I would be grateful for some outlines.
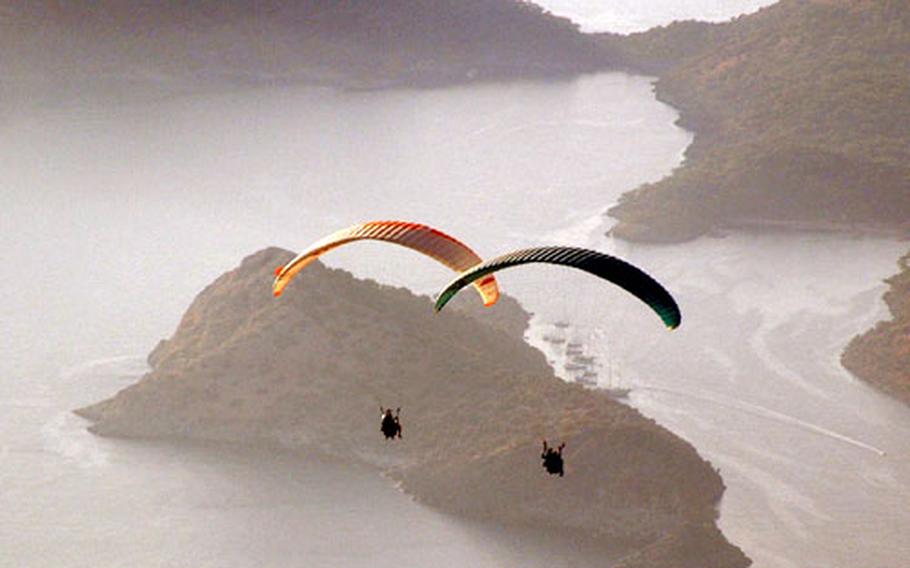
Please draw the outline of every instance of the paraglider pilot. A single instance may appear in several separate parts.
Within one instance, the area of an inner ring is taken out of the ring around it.
[[[556,450],[548,446],[546,440],[543,440],[543,451],[540,458],[543,459],[543,466],[549,474],[554,475],[558,474],[561,478],[564,475],[562,451],[566,443],[562,443]]]
[[[391,409],[385,409],[380,405],[381,419],[381,424],[380,429],[385,436],[386,439],[393,439],[397,436],[400,440],[402,436],[402,428],[399,419],[400,408],[397,408],[393,416]]]

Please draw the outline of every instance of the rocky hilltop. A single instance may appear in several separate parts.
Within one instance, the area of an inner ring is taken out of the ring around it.
[[[854,338],[850,343],[842,356],[842,364],[854,374],[909,404],[910,404],[910,253],[901,259],[899,263],[902,272],[886,281],[890,287],[883,297],[892,314],[893,320],[878,323],[874,328]]]
[[[696,133],[682,165],[666,178],[626,194],[609,213],[620,220],[613,233],[630,240],[680,241],[723,228],[842,231],[875,234],[910,234],[910,2],[903,0],[783,0],[756,13],[721,24],[683,22],[629,36],[600,35],[603,44],[623,54],[618,58],[628,67],[658,74],[657,97],[680,110],[680,123]]]
[[[293,256],[290,252],[269,248],[251,256],[203,290],[188,309],[174,335],[157,346],[148,358],[154,370],[112,398],[77,411],[94,422],[92,431],[111,436],[222,440],[237,443],[318,449],[376,465],[423,502],[449,512],[508,523],[565,529],[591,536],[627,553],[616,567],[743,567],[750,563],[741,551],[727,542],[716,526],[717,508],[724,486],[717,472],[686,443],[629,407],[555,377],[542,354],[523,342],[521,335],[528,318],[512,300],[485,310],[453,310],[435,315],[429,298],[356,278],[343,271],[312,264],[277,300],[269,294],[273,269]],[[566,440],[567,472],[565,478],[549,478],[539,464],[540,439]],[[378,405],[402,406],[404,440],[390,444],[378,433]],[[478,303],[469,292],[461,302]]]

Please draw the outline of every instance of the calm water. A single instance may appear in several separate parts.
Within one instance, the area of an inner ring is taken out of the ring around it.
[[[648,79],[603,73],[564,83],[517,83],[430,91],[341,94],[326,90],[290,88],[212,94],[131,106],[86,103],[24,112],[0,129],[0,251],[0,338],[0,566],[283,566],[287,565],[600,566],[602,551],[580,549],[569,555],[570,543],[468,525],[417,506],[375,475],[340,464],[94,438],[68,410],[112,394],[142,374],[144,355],[174,328],[195,293],[246,255],[271,244],[294,249],[339,226],[370,218],[416,218],[460,234],[485,257],[521,246],[556,242],[592,246],[621,255],[646,268],[678,295],[685,316],[681,330],[668,334],[648,310],[594,279],[556,269],[517,269],[502,276],[502,285],[537,314],[529,340],[549,354],[560,372],[564,357],[541,337],[558,332],[611,364],[613,380],[632,389],[631,403],[686,438],[720,467],[729,487],[722,507],[721,528],[762,567],[818,566],[891,568],[905,564],[910,548],[904,537],[910,524],[910,411],[852,379],[837,363],[846,339],[884,315],[879,280],[892,273],[907,243],[830,237],[736,235],[664,248],[606,240],[603,210],[625,190],[663,176],[677,164],[690,136],[673,126],[675,111],[653,100]],[[331,254],[330,264],[431,294],[450,278],[445,271],[395,247],[364,244]],[[605,385],[611,376],[605,364],[599,379]],[[565,331],[552,326],[563,319],[572,323]]]

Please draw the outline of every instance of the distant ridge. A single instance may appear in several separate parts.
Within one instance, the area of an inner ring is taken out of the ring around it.
[[[568,76],[603,66],[603,49],[568,20],[551,15],[533,4],[514,0],[295,0],[152,2],[140,0],[101,0],[94,2],[64,2],[37,0],[9,6],[0,19],[0,68],[6,75],[51,78],[54,73],[70,81],[122,78],[200,82],[229,81],[245,83],[300,82],[358,88],[377,88],[396,85],[434,85],[495,78]]]

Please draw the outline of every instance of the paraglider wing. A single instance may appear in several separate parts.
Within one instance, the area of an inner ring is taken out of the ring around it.
[[[292,279],[309,264],[328,251],[351,242],[359,240],[375,240],[388,242],[410,248],[433,258],[455,271],[462,272],[473,266],[482,262],[481,258],[468,247],[456,239],[442,232],[422,224],[400,221],[373,221],[351,226],[320,239],[285,265],[276,270],[276,275],[273,285],[273,294],[279,297]],[[483,300],[485,306],[492,306],[499,299],[499,292],[495,277],[489,276],[473,283]]]
[[[449,284],[438,297],[434,308],[439,312],[464,286],[504,268],[531,263],[544,263],[568,266],[580,269],[612,282],[642,300],[659,315],[668,328],[673,329],[681,324],[681,316],[677,303],[665,288],[643,271],[624,261],[606,254],[582,248],[555,246],[524,249],[503,255],[479,264],[464,272]]]

